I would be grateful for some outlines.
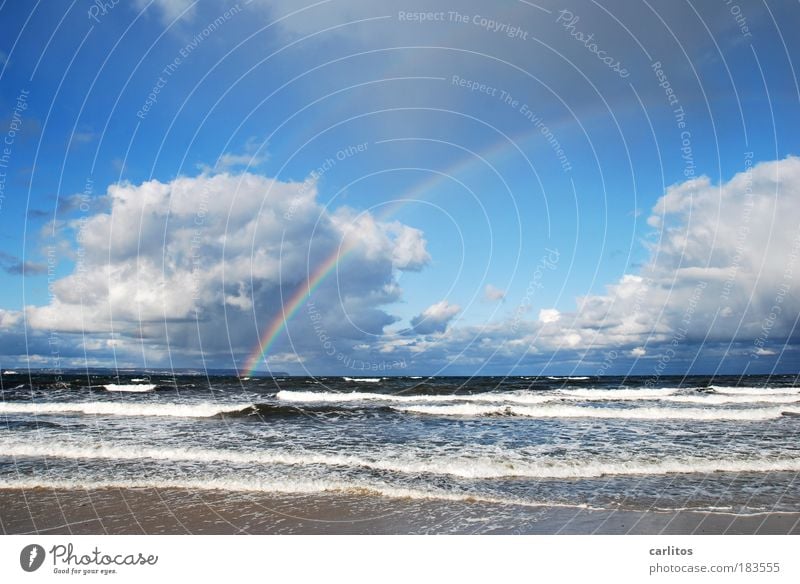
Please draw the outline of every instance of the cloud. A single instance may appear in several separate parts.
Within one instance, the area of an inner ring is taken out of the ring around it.
[[[0,251],[0,269],[11,275],[39,275],[47,272],[47,265],[26,261],[24,262],[15,256]]]
[[[225,152],[219,157],[213,167],[202,164],[198,165],[200,169],[205,172],[227,172],[238,169],[242,169],[250,171],[267,161],[269,157],[263,144],[259,144],[254,137],[250,137],[245,143],[242,151],[238,153],[232,152]]]
[[[52,197],[53,203],[55,210],[32,209],[28,210],[28,216],[33,219],[53,218],[54,217],[59,218],[79,210],[86,212],[104,211],[108,209],[108,199],[97,197],[91,197],[85,194],[82,193],[57,197],[57,204],[55,201],[56,197]]]
[[[541,309],[539,313],[539,321],[546,324],[558,322],[561,316],[560,312],[555,309]]]
[[[501,301],[506,297],[506,293],[503,289],[498,288],[491,284],[487,284],[484,290],[484,299],[490,302],[496,302]]]
[[[108,339],[113,332],[120,354],[141,352],[143,344],[161,362],[168,351],[196,361],[202,348],[210,357],[232,351],[246,356],[256,345],[260,332],[283,313],[280,306],[304,286],[315,270],[343,248],[351,250],[337,263],[330,277],[322,280],[312,301],[328,336],[336,338],[340,352],[349,351],[351,346],[379,334],[396,319],[380,307],[398,300],[401,293],[395,278],[399,270],[418,270],[430,259],[420,231],[398,223],[385,224],[368,213],[357,214],[349,209],[330,211],[316,203],[316,188],[305,183],[287,183],[247,173],[236,175],[225,173],[178,178],[169,182],[151,181],[136,185],[128,183],[112,185],[96,210],[85,219],[68,221],[59,233],[80,246],[80,260],[72,273],[52,283],[53,299],[48,305],[25,307],[28,324],[33,330],[88,334],[94,339]],[[300,310],[278,347],[308,357],[325,352],[306,310]]]
[[[192,19],[197,9],[194,0],[152,0],[136,0],[136,4],[139,9],[146,8],[152,4],[157,8],[161,15],[161,19],[164,24],[169,24],[174,20],[182,15],[186,19]]]
[[[795,339],[794,318],[800,308],[797,295],[793,293],[800,266],[800,158],[790,157],[782,160],[751,165],[725,183],[715,185],[705,176],[669,187],[653,208],[648,222],[661,237],[648,245],[652,256],[639,274],[623,276],[617,283],[608,286],[605,294],[581,297],[575,313],[561,316],[561,333],[579,333],[588,349],[648,344],[662,342],[690,347],[694,343],[746,343],[754,350],[759,341],[780,344]]]
[[[77,131],[72,133],[69,140],[69,148],[73,149],[83,144],[87,144],[95,140],[96,136],[93,132],[88,131],[84,132]]]
[[[11,311],[0,309],[0,330],[8,330],[13,328],[20,322],[22,317],[22,313],[18,311]]]
[[[536,318],[519,318],[513,310],[506,319],[478,325],[454,323],[462,308],[442,299],[411,319],[411,327],[393,336],[384,330],[398,319],[385,308],[403,297],[397,279],[398,270],[423,270],[431,260],[421,230],[346,208],[329,211],[317,203],[315,183],[286,183],[246,173],[181,177],[173,181],[114,185],[85,223],[67,222],[65,229],[82,238],[84,265],[53,284],[54,300],[46,306],[26,307],[28,323],[34,330],[87,331],[96,338],[109,338],[112,321],[120,354],[133,354],[144,345],[163,358],[165,349],[196,360],[201,346],[211,355],[247,352],[262,329],[281,313],[281,301],[299,291],[315,268],[343,248],[351,250],[296,316],[276,343],[274,353],[296,354],[318,367],[330,358],[320,339],[334,339],[334,354],[356,355],[366,361],[388,355],[414,364],[420,371],[452,366],[471,373],[492,366],[503,372],[518,364],[557,361],[587,368],[602,361],[602,354],[613,349],[620,355],[619,364],[647,355],[635,371],[647,375],[668,354],[676,370],[696,360],[710,368],[728,358],[740,366],[746,358],[768,363],[797,345],[795,320],[800,308],[797,291],[800,270],[800,158],[748,164],[743,171],[719,185],[704,177],[670,186],[652,208],[649,219],[653,232],[645,239],[650,256],[638,272],[623,275],[602,292],[577,298],[573,309],[541,308]],[[2,316],[5,328],[20,321],[9,311]]]
[[[800,202],[800,158],[791,158],[746,165],[744,170],[722,184],[714,184],[705,176],[669,187],[653,208],[649,218],[653,236],[647,246],[651,255],[638,274],[626,274],[607,286],[604,293],[578,297],[574,311],[540,310],[537,320],[511,320],[478,325],[450,326],[446,335],[418,341],[408,340],[403,349],[409,354],[424,352],[427,364],[462,366],[471,370],[488,365],[489,359],[502,371],[520,362],[538,358],[546,362],[558,353],[557,361],[588,365],[601,362],[604,351],[624,349],[629,357],[653,356],[653,361],[638,365],[637,373],[659,375],[668,369],[654,369],[660,359],[676,371],[697,360],[709,370],[728,359],[738,369],[746,359],[776,357],[784,348],[797,346],[798,334],[795,322],[800,310]]]
[[[445,299],[428,307],[420,314],[411,319],[412,331],[417,334],[426,335],[444,332],[452,319],[461,311],[461,307],[457,305],[451,304]]]

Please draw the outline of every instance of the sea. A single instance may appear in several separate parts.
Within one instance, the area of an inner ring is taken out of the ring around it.
[[[660,511],[697,510],[741,515],[800,510],[800,385],[796,376],[699,377],[691,376],[651,378],[562,376],[470,377],[249,377],[145,371],[65,374],[5,371],[0,378],[0,489],[156,487],[243,493],[353,493],[368,497],[492,503],[501,506],[567,506],[591,509]]]

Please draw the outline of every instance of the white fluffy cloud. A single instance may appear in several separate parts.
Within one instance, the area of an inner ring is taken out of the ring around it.
[[[541,309],[538,318],[540,322],[545,324],[557,322],[561,316],[560,312],[556,309]]]
[[[648,221],[654,232],[648,245],[651,258],[638,274],[628,274],[606,287],[605,293],[580,297],[572,313],[542,308],[536,321],[509,321],[449,328],[445,337],[428,339],[423,348],[428,358],[443,364],[455,356],[457,362],[468,364],[492,357],[514,363],[528,355],[571,350],[577,363],[592,352],[625,349],[627,357],[673,355],[688,360],[709,355],[741,360],[775,357],[784,347],[794,345],[798,335],[795,325],[800,308],[800,211],[800,158],[791,158],[752,165],[718,186],[705,177],[671,186],[655,204]]]
[[[758,350],[762,344],[782,344],[794,336],[794,321],[800,307],[795,293],[800,277],[800,158],[791,158],[749,166],[724,184],[714,185],[706,176],[671,186],[655,205],[648,220],[659,239],[649,244],[651,259],[638,275],[624,275],[617,283],[608,286],[605,294],[581,297],[574,313],[560,316],[558,336],[579,335],[584,348],[600,348],[633,346],[634,356],[644,356],[647,346],[662,343],[685,346],[702,343],[726,342],[743,343],[741,350],[760,355],[766,354]],[[544,334],[538,342],[546,346],[550,335]]]
[[[411,319],[411,324],[414,332],[418,334],[425,335],[444,332],[451,320],[461,311],[461,307],[454,304],[450,304],[447,300],[443,300],[428,307],[420,314]]]
[[[0,330],[8,330],[15,326],[20,322],[21,318],[21,313],[19,312],[11,311],[0,309]]]
[[[152,181],[139,185],[123,184],[108,188],[107,211],[95,213],[83,222],[73,221],[66,228],[81,246],[74,252],[79,261],[72,273],[53,283],[54,298],[48,305],[26,307],[28,324],[34,330],[88,333],[97,337],[121,337],[120,346],[144,339],[147,346],[162,354],[169,337],[171,351],[223,350],[227,346],[240,354],[250,352],[257,338],[256,325],[262,330],[281,310],[281,302],[292,296],[321,264],[343,248],[350,250],[313,299],[329,334],[341,339],[342,349],[365,334],[378,334],[395,319],[379,308],[399,298],[400,290],[395,279],[397,270],[419,270],[429,259],[422,232],[399,223],[383,224],[367,213],[357,214],[345,208],[331,213],[317,204],[314,183],[286,183],[246,173],[239,175],[221,174],[179,178],[167,183]],[[320,350],[307,317],[296,319],[292,341],[297,352]],[[0,313],[3,327],[15,317]]]
[[[504,299],[506,295],[505,291],[491,284],[487,284],[484,290],[484,299],[490,302],[495,302],[500,301]]]
[[[263,328],[316,267],[342,247],[351,250],[314,298],[316,315],[295,318],[289,330],[290,342],[282,341],[275,353],[300,354],[306,362],[321,354],[321,334],[336,340],[336,351],[368,360],[391,354],[425,370],[449,364],[478,368],[493,360],[503,369],[535,356],[546,361],[558,350],[560,361],[592,362],[592,355],[613,349],[627,360],[648,356],[638,367],[652,367],[668,348],[689,361],[699,354],[772,361],[795,344],[800,272],[800,158],[756,164],[718,186],[704,177],[670,187],[651,209],[650,261],[636,274],[625,274],[602,293],[578,297],[574,311],[542,309],[536,318],[514,320],[513,298],[507,298],[509,316],[480,325],[453,322],[463,309],[442,299],[411,319],[411,327],[392,337],[383,330],[396,320],[381,307],[401,299],[397,270],[421,270],[430,260],[422,232],[403,224],[379,222],[374,216],[344,208],[330,213],[316,203],[314,183],[284,183],[249,174],[203,176],[109,188],[105,209],[68,228],[81,234],[83,264],[54,284],[55,297],[49,305],[27,307],[27,324],[35,330],[86,331],[102,340],[114,340],[114,349],[163,351],[168,331],[171,347],[197,357],[202,339],[203,351],[247,351]],[[0,329],[19,327],[20,313],[0,311]]]

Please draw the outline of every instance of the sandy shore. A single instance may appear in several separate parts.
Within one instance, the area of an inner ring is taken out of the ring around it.
[[[0,528],[7,534],[39,533],[50,534],[299,534],[418,534],[422,533],[615,534],[800,534],[800,513],[776,513],[742,516],[721,513],[675,512],[603,511],[566,507],[529,507],[430,500],[393,499],[374,496],[331,493],[300,495],[208,491],[194,492],[172,489],[100,489],[91,491],[32,489],[28,490],[0,490]]]

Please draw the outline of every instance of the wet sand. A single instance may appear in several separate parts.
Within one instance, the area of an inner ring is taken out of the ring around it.
[[[336,493],[301,494],[243,493],[138,488],[134,489],[59,490],[48,489],[0,490],[0,529],[7,534],[332,534],[492,534],[800,534],[800,513],[771,513],[743,516],[722,513],[589,510],[571,507],[531,507],[488,504],[482,502],[396,499],[367,495]]]

